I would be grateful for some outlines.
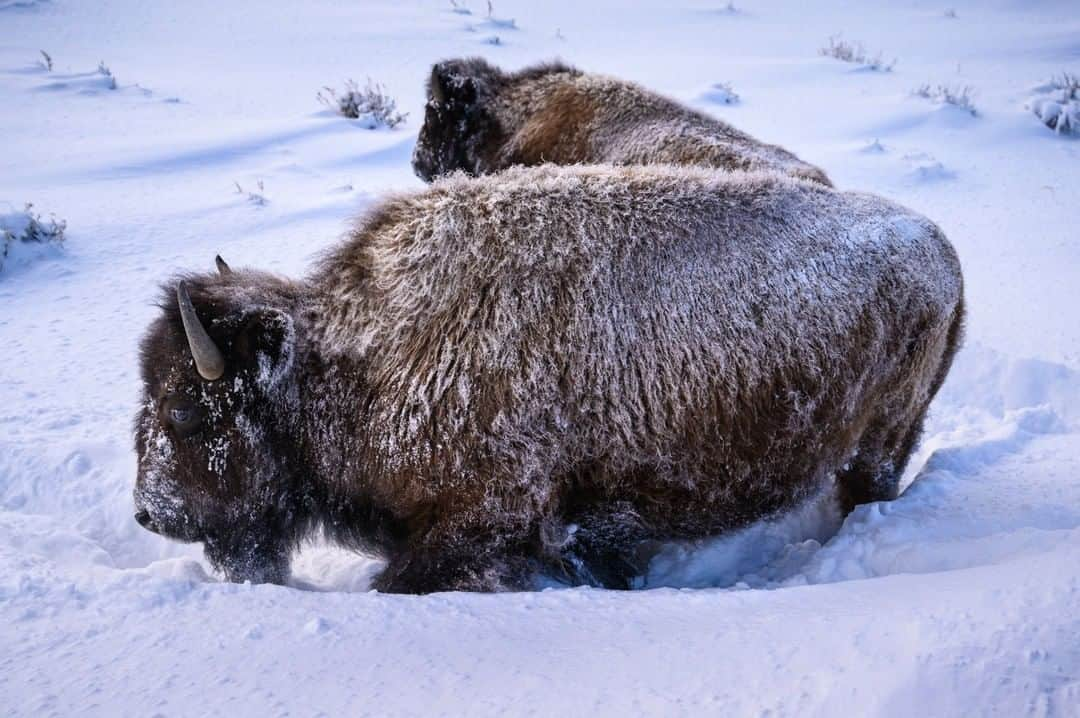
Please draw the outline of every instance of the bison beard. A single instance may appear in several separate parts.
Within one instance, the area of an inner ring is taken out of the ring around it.
[[[884,200],[771,174],[726,175],[686,167],[548,167],[471,180],[459,176],[437,182],[425,193],[393,198],[369,213],[308,279],[295,282],[248,270],[189,276],[166,286],[161,312],[142,343],[145,398],[135,424],[139,468],[134,500],[142,524],[169,537],[205,543],[208,558],[232,580],[285,581],[290,551],[313,532],[389,560],[375,587],[385,591],[489,590],[528,587],[539,571],[572,582],[627,588],[644,567],[640,549],[656,541],[710,536],[787,508],[834,481],[845,509],[860,502],[892,498],[931,399],[943,381],[960,339],[962,283],[954,251],[932,222]]]

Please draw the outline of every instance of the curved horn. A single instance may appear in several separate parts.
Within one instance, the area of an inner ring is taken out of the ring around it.
[[[432,67],[431,75],[429,81],[429,86],[432,100],[438,105],[442,105],[446,103],[446,97],[444,91],[440,69],[440,65],[437,64]]]
[[[224,374],[225,364],[224,357],[199,320],[183,280],[177,284],[177,299],[186,336],[197,370],[201,377],[209,381],[213,381],[220,378]]]
[[[228,264],[223,259],[220,255],[215,255],[215,263],[220,275],[224,276],[232,274],[232,271]]]

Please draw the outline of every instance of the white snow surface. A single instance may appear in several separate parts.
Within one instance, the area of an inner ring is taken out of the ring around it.
[[[1080,16],[1075,0],[760,1],[651,3],[496,0],[494,25],[480,0],[414,2],[43,0],[1,0],[0,22],[0,204],[54,213],[69,223],[64,247],[0,278],[0,712],[9,715],[683,715],[1080,716],[1080,138],[1054,133],[1026,107],[1032,87],[1080,66]],[[636,592],[556,588],[522,593],[402,597],[367,591],[378,562],[331,547],[312,546],[295,559],[292,586],[228,584],[211,574],[198,547],[173,544],[139,528],[131,516],[135,465],[130,427],[138,399],[137,341],[156,312],[157,283],[178,270],[211,269],[213,256],[298,277],[345,231],[348,219],[384,192],[421,187],[408,166],[431,62],[468,54],[482,55],[510,69],[558,56],[587,70],[619,75],[680,98],[824,168],[840,188],[874,191],[925,213],[945,229],[963,262],[969,315],[966,345],[937,401],[898,501],[862,506],[843,521],[822,501],[731,536],[663,550]],[[321,110],[315,92],[350,76],[378,80],[410,116],[402,128],[372,131]],[[899,60],[891,73],[873,73],[817,54],[837,33]],[[973,87],[977,115],[911,96],[923,84]],[[738,88],[739,104],[709,102],[717,82]],[[42,48],[55,60],[51,73],[38,64]],[[104,60],[117,88],[96,69]],[[484,42],[497,25],[500,43]]]

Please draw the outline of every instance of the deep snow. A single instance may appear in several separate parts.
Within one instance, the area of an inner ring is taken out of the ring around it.
[[[405,714],[968,715],[1080,716],[1080,161],[1080,139],[1053,133],[1026,107],[1050,78],[1080,64],[1080,15],[1073,0],[868,3],[840,0],[655,3],[496,1],[493,20],[480,0],[461,0],[472,14],[456,13],[448,2],[183,2],[0,0],[0,215],[27,203],[69,221],[64,248],[0,270],[0,710],[15,715]],[[843,522],[822,504],[695,546],[671,546],[654,561],[642,592],[556,589],[522,594],[397,597],[366,592],[377,562],[326,547],[312,547],[296,559],[293,587],[224,585],[207,572],[199,547],[174,545],[138,528],[132,517],[133,454],[129,429],[137,397],[136,342],[156,310],[157,282],[180,269],[210,269],[218,251],[230,262],[299,276],[374,196],[419,185],[408,166],[431,62],[476,53],[510,68],[558,56],[585,69],[619,74],[694,104],[825,169],[840,188],[875,191],[926,214],[946,229],[963,261],[969,310],[967,344],[935,406],[901,499],[860,508]],[[410,116],[403,127],[373,131],[325,111],[314,95],[348,77],[379,81]],[[836,34],[898,64],[878,73],[817,54]],[[976,115],[911,94],[926,85],[974,86]],[[42,48],[55,60],[52,73],[38,65]],[[715,93],[726,82],[739,101]]]

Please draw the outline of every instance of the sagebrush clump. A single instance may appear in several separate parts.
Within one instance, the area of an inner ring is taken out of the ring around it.
[[[256,181],[257,191],[246,191],[238,182],[234,181],[237,194],[246,194],[249,202],[256,206],[264,206],[270,202],[265,195],[265,188],[262,179]]]
[[[730,105],[739,103],[740,97],[733,87],[731,83],[725,82],[718,82],[713,84],[705,94],[704,97],[712,102]]]
[[[873,56],[869,55],[863,46],[858,43],[851,43],[844,40],[837,35],[829,38],[828,45],[819,49],[819,55],[833,58],[848,63],[857,64],[867,69],[883,72],[890,72],[898,60],[894,59],[890,62],[885,62],[882,53]]]
[[[977,110],[974,104],[974,89],[969,86],[952,87],[945,85],[932,86],[928,84],[924,84],[914,90],[912,94],[919,97],[930,100],[939,104],[945,104],[954,106],[967,112],[973,116],[977,116]]]
[[[394,128],[405,122],[408,113],[401,113],[397,111],[395,100],[387,93],[382,85],[368,78],[363,89],[355,81],[350,79],[345,81],[345,90],[339,94],[333,87],[325,86],[317,95],[317,99],[333,111],[347,118],[360,120],[370,129],[376,129],[380,127]]]
[[[1038,94],[1029,104],[1029,108],[1045,125],[1059,134],[1080,134],[1080,77],[1064,71],[1060,76],[1054,77],[1047,83],[1036,88]]]
[[[117,81],[110,68],[102,61],[100,61],[97,70],[99,74],[106,78],[108,89],[113,90],[117,89]]]
[[[0,268],[1,270],[16,248],[22,245],[33,245],[39,247],[50,245],[58,245],[64,241],[67,222],[52,215],[48,220],[43,220],[39,213],[33,211],[32,203],[26,203],[23,211],[0,216]]]

